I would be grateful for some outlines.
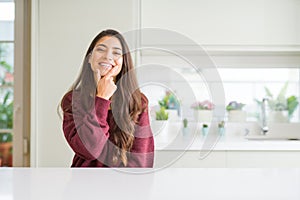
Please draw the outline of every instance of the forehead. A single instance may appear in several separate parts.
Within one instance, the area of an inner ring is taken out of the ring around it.
[[[112,47],[110,48],[116,47],[122,49],[121,43],[120,43],[119,39],[113,36],[105,36],[103,37],[97,41],[96,46],[100,44],[102,44],[108,47]]]

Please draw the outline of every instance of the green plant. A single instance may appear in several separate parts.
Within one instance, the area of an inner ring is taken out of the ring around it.
[[[188,122],[189,121],[185,118],[184,120],[183,118],[183,124],[184,128],[187,128]]]
[[[9,102],[10,98],[10,97],[12,94],[12,92],[8,90],[5,95],[2,102],[0,104],[0,128],[5,129],[11,129],[13,126],[13,101]]]
[[[156,120],[168,120],[168,113],[166,112],[164,107],[161,107],[159,111],[156,112]]]
[[[5,59],[6,59],[7,47],[5,44],[1,43],[0,46],[0,85],[2,85],[6,87],[4,87],[0,89],[1,96],[0,97],[0,129],[12,129],[13,125],[13,110],[12,93],[11,89],[7,88],[6,86],[11,86],[13,82],[13,67],[7,63]],[[0,143],[4,143],[13,141],[12,140],[12,133],[8,132],[3,132],[5,133],[0,133]]]
[[[204,128],[208,128],[208,125],[207,124],[203,124],[202,127]]]
[[[265,88],[266,96],[267,96],[270,109],[274,111],[284,111],[284,110],[288,111],[288,114],[289,118],[290,118],[297,107],[299,103],[299,102],[296,96],[293,95],[285,98],[288,85],[288,83],[287,81],[281,89],[277,97],[275,99],[274,97],[270,90],[266,87]],[[260,105],[262,104],[262,102],[258,100],[255,101]]]
[[[0,133],[0,143],[12,142],[13,137],[11,133]]]
[[[225,124],[225,123],[226,122],[222,121],[218,123],[218,128],[224,128]]]

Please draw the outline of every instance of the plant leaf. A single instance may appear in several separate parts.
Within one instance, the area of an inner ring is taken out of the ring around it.
[[[294,96],[290,96],[287,100],[288,114],[290,118],[292,115],[299,103],[298,99]]]
[[[13,69],[11,65],[9,65],[6,61],[2,61],[1,60],[0,65],[7,70],[7,72],[13,73]]]
[[[6,91],[8,92],[6,93],[3,101],[3,105],[6,105],[7,100],[8,100],[11,93],[10,91]]]
[[[267,97],[273,98],[273,96],[270,90],[266,87],[265,88],[264,86]]]
[[[280,91],[280,92],[277,97],[277,100],[280,102],[285,102],[286,101],[285,98],[286,93],[288,85],[288,82],[286,82]]]

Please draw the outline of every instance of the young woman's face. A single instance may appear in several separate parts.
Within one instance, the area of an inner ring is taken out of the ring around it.
[[[92,70],[94,71],[95,75],[97,75],[99,69],[101,77],[105,76],[111,69],[114,69],[113,77],[117,76],[120,72],[122,67],[123,60],[122,51],[122,47],[120,41],[116,37],[110,36],[105,36],[100,39],[96,44],[90,55],[89,62],[91,65]]]

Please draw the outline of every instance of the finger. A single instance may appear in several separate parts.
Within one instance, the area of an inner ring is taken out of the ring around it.
[[[111,67],[107,67],[109,68],[105,68],[103,72],[103,74],[107,75],[106,74],[113,68]]]
[[[117,71],[118,66],[116,66],[112,68],[106,75],[106,77],[109,77],[114,76],[116,69]]]
[[[101,76],[100,69],[97,69],[97,82],[99,82],[101,78]]]

